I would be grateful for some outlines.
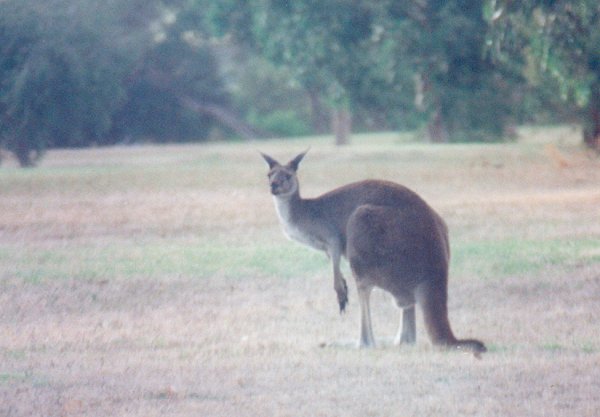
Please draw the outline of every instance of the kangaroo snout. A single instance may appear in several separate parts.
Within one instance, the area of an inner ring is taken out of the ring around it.
[[[276,196],[282,192],[282,183],[280,182],[273,182],[270,184],[271,194]]]

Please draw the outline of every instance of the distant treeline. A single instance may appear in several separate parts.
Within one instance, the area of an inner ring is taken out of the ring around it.
[[[357,0],[292,1],[266,0],[105,0],[5,0],[0,2],[0,146],[14,153],[23,166],[32,165],[48,148],[108,145],[118,143],[187,141],[303,135],[334,131],[342,144],[352,130],[418,130],[431,141],[496,141],[508,138],[516,124],[579,121],[585,125],[584,142],[600,149],[600,4],[595,0],[566,1],[452,0],[426,0],[409,2]]]

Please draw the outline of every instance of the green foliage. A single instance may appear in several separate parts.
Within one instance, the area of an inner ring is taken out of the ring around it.
[[[487,7],[496,11],[497,16],[493,23],[489,42],[492,46],[491,50],[496,58],[505,62],[518,60],[529,62],[529,79],[535,82],[549,78],[553,80],[552,86],[555,93],[565,102],[586,109],[583,116],[585,126],[584,139],[589,145],[600,149],[600,3],[593,0],[566,1],[560,0],[552,1],[533,0],[523,2],[489,1]],[[517,49],[511,45],[516,39],[521,48]],[[548,83],[539,83],[542,89],[548,87]]]
[[[220,104],[227,100],[215,60],[207,45],[201,43],[193,30],[198,20],[196,15],[183,8],[173,11],[159,6],[159,0],[143,4],[142,11],[137,0],[97,2],[86,0],[73,4],[66,0],[51,0],[44,2],[33,0],[7,0],[0,3],[0,145],[15,153],[22,165],[29,166],[49,147],[69,147],[111,143],[126,137],[147,136],[160,139],[176,139],[205,136],[212,123],[209,117],[183,108],[180,96],[184,93],[195,100]]]
[[[256,44],[262,55],[276,64],[286,66],[307,90],[319,90],[329,100],[338,106],[346,102],[350,82],[358,82],[367,76],[361,72],[361,46],[368,41],[371,30],[371,11],[365,2],[359,1],[351,3],[339,0],[331,0],[319,3],[305,1],[289,2],[273,1],[256,2],[252,11],[254,15],[252,35]],[[359,78],[354,76],[360,72],[363,76]]]
[[[488,25],[483,16],[481,1],[456,0],[447,2],[416,3],[390,6],[394,18],[390,29],[395,40],[397,55],[411,64],[412,73],[419,77],[422,97],[421,110],[428,116],[430,134],[440,140],[469,140],[497,140],[501,138],[505,127],[513,118],[514,98],[512,92],[519,86],[519,79],[493,63],[485,54],[485,39]]]
[[[230,65],[229,77],[232,81],[235,101],[236,106],[250,124],[264,131],[276,136],[296,136],[305,135],[311,132],[311,110],[307,93],[294,79],[291,73],[284,68],[275,66],[260,57],[240,51],[230,50],[231,60],[235,60],[236,65]]]
[[[502,139],[507,126],[520,122],[557,120],[578,114],[584,117],[586,137],[600,148],[600,6],[595,0],[576,1],[428,0],[410,2],[353,0],[300,1],[260,0],[215,2],[208,0],[108,0],[104,2],[57,0],[0,0],[0,145],[15,153],[23,165],[31,165],[49,147],[70,147],[110,144],[128,140],[181,141],[205,139],[218,123],[237,133],[247,121],[268,134],[296,136],[326,129],[323,115],[334,109],[353,112],[353,126],[359,130],[424,128],[432,139],[446,141],[493,141]]]
[[[334,107],[350,107],[354,111],[372,110],[378,120],[385,120],[392,126],[412,127],[420,120],[439,120],[445,135],[453,139],[487,140],[501,138],[505,125],[510,121],[514,107],[514,98],[510,91],[517,87],[519,81],[500,71],[484,54],[488,22],[484,19],[481,2],[472,0],[405,2],[384,1],[380,2],[333,0],[318,2],[304,0],[292,2],[266,0],[245,2],[244,11],[227,18],[232,2],[227,2],[220,10],[213,8],[213,18],[231,31],[221,29],[219,33],[230,33],[275,64],[285,66],[307,91],[317,91]],[[504,94],[496,94],[500,88]]]
[[[210,49],[189,26],[195,22],[183,11],[176,22],[162,32],[164,39],[150,43],[136,65],[135,73],[125,85],[127,99],[114,117],[114,124],[111,134],[111,140],[135,140],[142,138],[160,142],[198,140],[207,137],[215,121],[211,117],[193,111],[182,105],[181,99],[185,97],[214,105],[225,105],[228,100],[215,57]]]
[[[301,136],[308,135],[311,130],[304,120],[302,120],[294,110],[276,110],[270,113],[262,114],[250,113],[248,117],[251,123],[262,130],[270,132],[275,135],[285,137]]]
[[[97,8],[81,4],[77,7],[66,7],[60,0],[42,3],[32,1],[7,1],[0,3],[0,70],[2,77],[0,100],[0,133],[3,145],[15,153],[23,165],[33,164],[32,155],[39,155],[47,146],[81,146],[97,140],[107,133],[110,127],[112,115],[124,94],[120,82],[127,58],[112,46],[108,33],[99,26],[88,25],[92,13],[98,13]],[[101,23],[109,16],[95,15],[95,24]]]

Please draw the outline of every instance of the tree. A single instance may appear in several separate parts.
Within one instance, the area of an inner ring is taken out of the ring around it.
[[[115,47],[110,15],[107,11],[94,6],[93,2],[82,2],[75,4],[61,0],[42,2],[31,0],[7,0],[0,3],[0,143],[14,153],[22,166],[31,166],[48,146],[83,146],[91,141],[98,140],[110,129],[112,113],[118,108],[123,95],[120,81],[126,71],[128,58]]]
[[[212,50],[190,28],[194,18],[185,7],[186,1],[108,0],[104,2],[84,0],[74,3],[68,0],[5,0],[0,3],[0,145],[13,152],[23,166],[32,166],[47,147],[67,147],[114,143],[124,137],[148,136],[160,140],[181,139],[205,134],[216,121],[246,135],[252,130],[231,113],[226,106],[227,98]]]
[[[266,58],[278,66],[283,66],[307,92],[317,107],[323,100],[333,109],[334,119],[338,127],[338,143],[346,142],[350,124],[349,109],[353,103],[350,86],[361,82],[361,68],[366,68],[360,52],[361,46],[368,41],[371,31],[371,11],[367,1],[329,0],[321,3],[309,1],[288,2],[275,0],[253,0],[240,5],[235,2],[222,2],[207,9],[216,34],[233,36],[237,41]]]
[[[488,12],[493,18],[490,35],[491,49],[496,59],[504,62],[519,61],[528,63],[529,78],[541,80],[551,78],[556,88],[556,93],[567,103],[573,103],[583,109],[584,142],[587,146],[600,151],[600,3],[594,0],[567,1],[563,0],[530,0],[521,2],[503,1],[487,1]]]
[[[427,120],[429,136],[435,141],[456,140],[494,140],[499,138],[511,116],[512,98],[510,91],[517,81],[506,77],[484,53],[488,21],[483,17],[482,2],[475,0],[419,0],[414,2],[350,0],[330,0],[319,2],[304,0],[291,2],[276,0],[254,0],[245,2],[241,11],[234,12],[234,1],[225,2],[213,8],[211,16],[224,29],[276,64],[288,67],[308,92],[318,91],[337,111],[334,120],[348,120],[343,113],[350,109],[370,107],[413,123],[419,118]]]
[[[387,6],[389,17],[385,31],[392,40],[398,63],[410,67],[408,71],[399,69],[397,72],[407,85],[413,78],[416,105],[427,117],[427,129],[430,139],[435,142],[451,140],[497,140],[502,137],[505,127],[512,117],[513,98],[510,92],[520,83],[518,78],[494,64],[485,53],[488,22],[484,16],[481,2],[476,0],[421,0],[412,2],[389,2]]]
[[[257,2],[254,10],[255,16],[253,27],[254,41],[261,53],[273,62],[289,68],[308,92],[318,91],[332,109],[332,124],[337,144],[347,144],[351,128],[350,109],[355,101],[352,97],[353,93],[359,90],[363,81],[367,79],[369,65],[363,52],[370,41],[374,11],[369,2],[358,0],[331,0],[323,2],[301,1],[291,2],[273,1]]]
[[[147,138],[160,142],[169,141],[183,141],[207,136],[216,119],[225,117],[228,95],[225,91],[214,54],[202,35],[192,29],[185,9],[177,8],[164,13],[163,17],[155,21],[152,39],[140,45],[141,53],[124,82],[126,100],[114,116],[114,121],[110,136],[111,140]],[[220,120],[236,131],[235,122],[228,120]]]

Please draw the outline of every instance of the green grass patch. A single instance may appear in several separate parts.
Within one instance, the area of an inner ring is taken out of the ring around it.
[[[280,277],[286,279],[296,276],[314,273],[327,267],[326,257],[320,253],[289,244],[262,242],[239,245],[216,241],[211,242],[201,241],[186,243],[166,241],[138,244],[126,241],[116,245],[99,247],[94,245],[36,250],[32,247],[25,251],[8,248],[0,259],[0,268],[4,267],[8,274],[27,282],[35,283],[58,279],[82,279],[97,280],[118,278],[123,279],[143,278],[156,279],[165,277],[184,276],[200,279],[215,276],[231,279],[272,276]]]
[[[599,352],[600,350],[599,348],[592,343],[583,343],[578,346],[580,350],[584,353],[590,354]]]
[[[553,266],[571,266],[600,262],[600,253],[597,240],[587,238],[579,240],[552,239],[548,240],[532,240],[510,239],[470,242],[453,242],[452,274],[459,275],[474,275],[485,279],[490,278],[499,278],[507,276],[534,273]]]
[[[566,347],[557,343],[547,343],[541,346],[544,351],[553,352],[561,352],[566,350]]]
[[[15,383],[27,381],[29,378],[27,374],[23,373],[4,373],[0,372],[0,385],[9,384],[13,384]]]
[[[0,253],[0,266],[6,274],[33,283],[56,279],[89,279],[94,280],[118,278],[144,278],[157,279],[162,277],[189,276],[200,279],[217,275],[229,279],[272,276],[288,279],[295,276],[310,274],[328,270],[329,264],[323,254],[286,241],[282,237],[280,241],[260,241],[240,243],[216,239],[199,239],[188,243],[174,240],[156,240],[140,243],[131,240],[119,241],[107,246],[71,244],[64,246],[43,249],[6,247]],[[571,267],[583,264],[600,263],[600,254],[597,241],[589,239],[577,240],[526,240],[507,239],[495,241],[457,242],[453,244],[452,276],[474,276],[483,279],[493,279],[516,275],[533,274],[550,267]]]

